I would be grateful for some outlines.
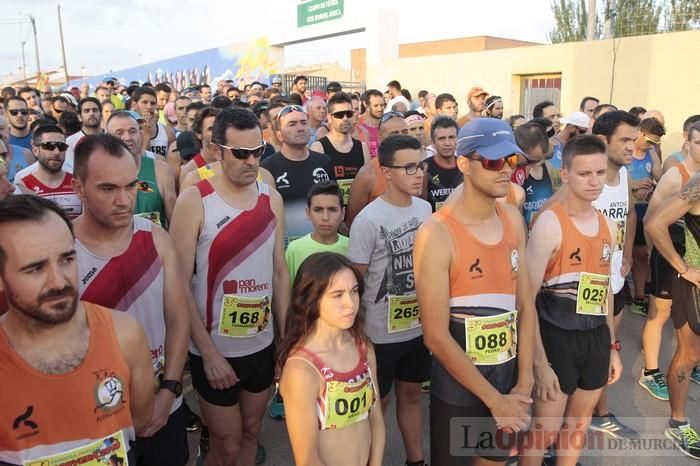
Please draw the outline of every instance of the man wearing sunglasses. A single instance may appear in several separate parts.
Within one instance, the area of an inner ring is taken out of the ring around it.
[[[5,116],[10,126],[10,132],[9,143],[21,147],[31,150],[31,135],[28,121],[29,109],[26,101],[20,97],[9,97],[5,103]]]
[[[195,302],[189,305],[192,318],[190,360],[194,388],[198,393],[203,418],[211,434],[206,464],[237,464],[250,466],[254,464],[261,421],[268,402],[275,371],[274,326],[284,330],[284,315],[290,299],[290,283],[284,252],[284,206],[279,194],[258,180],[258,164],[264,148],[259,121],[252,112],[238,108],[224,109],[216,118],[211,144],[219,149],[222,170],[197,184],[196,188],[184,191],[178,199],[170,232],[176,246],[183,279],[190,284],[196,266],[196,281],[192,283]]]
[[[532,368],[533,352],[531,343],[535,324],[535,311],[525,252],[526,234],[520,211],[496,200],[508,194],[511,173],[517,164],[520,149],[515,143],[511,127],[503,120],[477,117],[460,130],[457,143],[457,164],[464,178],[463,190],[427,220],[418,231],[414,252],[415,281],[422,318],[425,344],[433,355],[430,422],[432,463],[447,466],[467,464],[465,456],[484,458],[479,464],[505,463],[510,449],[495,440],[509,433],[524,430],[528,425],[533,381]],[[457,443],[451,443],[455,429],[468,436]],[[482,442],[487,435],[492,441]]]
[[[265,159],[261,166],[270,172],[275,181],[276,187],[284,202],[285,218],[285,232],[286,244],[290,241],[310,233],[313,228],[306,215],[306,197],[309,190],[315,183],[335,178],[331,161],[328,156],[308,149],[309,134],[308,117],[304,108],[297,105],[288,105],[280,110],[275,118],[276,134],[282,144],[280,151]]]
[[[525,193],[525,200],[523,204],[523,212],[526,224],[530,225],[535,215],[539,211],[554,192],[552,182],[552,173],[554,169],[545,156],[549,151],[549,140],[544,129],[536,123],[526,123],[515,129],[515,137],[517,144],[522,149],[522,160],[525,166],[521,166],[523,177],[521,185]]]
[[[2,157],[7,173],[8,178],[12,183],[19,173],[35,162],[35,158],[32,152],[26,148],[10,144],[11,129],[4,114],[0,116],[0,139],[4,142],[5,150],[5,155]]]
[[[78,217],[82,211],[82,203],[75,193],[72,185],[73,175],[63,170],[66,152],[68,148],[63,131],[58,126],[50,125],[43,125],[36,128],[33,134],[33,151],[38,163],[35,170],[15,182],[25,193],[37,195],[51,200],[63,208],[70,219]]]
[[[429,378],[430,356],[423,343],[420,312],[415,296],[414,273],[412,253],[416,230],[431,213],[430,204],[417,197],[423,187],[426,167],[420,142],[411,136],[400,134],[387,137],[381,141],[378,157],[381,173],[386,182],[386,191],[363,209],[354,220],[350,233],[348,256],[364,278],[365,290],[361,302],[366,312],[365,331],[375,346],[379,389],[383,411],[387,410],[392,386],[397,399],[397,415],[406,453],[406,464],[410,466],[424,466],[422,443],[421,383]]]
[[[559,122],[566,126],[559,133],[554,135],[553,140],[553,155],[550,161],[553,167],[560,170],[562,162],[562,151],[565,144],[574,137],[578,135],[584,134],[588,131],[591,121],[590,117],[584,112],[577,111],[560,119]],[[554,125],[555,133],[558,125]]]

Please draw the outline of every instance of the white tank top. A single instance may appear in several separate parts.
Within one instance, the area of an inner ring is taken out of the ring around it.
[[[150,140],[150,146],[149,150],[155,154],[161,155],[165,158],[167,156],[168,142],[168,136],[164,125],[157,121],[156,133]]]
[[[131,241],[126,251],[118,256],[110,257],[97,256],[78,240],[75,241],[79,268],[79,291],[81,300],[101,305],[108,308],[126,312],[136,318],[143,327],[148,340],[152,362],[156,376],[162,375],[165,365],[165,348],[166,328],[164,310],[164,288],[165,284],[163,264],[153,241],[152,222],[144,218],[134,216],[133,233]],[[182,398],[178,397],[171,408],[171,414],[181,405]]]
[[[622,264],[624,241],[629,208],[629,187],[628,176],[626,167],[621,167],[619,171],[619,184],[616,186],[605,185],[598,199],[593,202],[593,206],[601,211],[606,217],[615,222],[617,228],[616,243],[612,257],[611,265],[612,269],[611,280],[612,289],[614,293],[618,293],[624,285],[624,278],[620,271]]]
[[[255,353],[269,346],[273,339],[273,326],[271,309],[273,265],[273,252],[275,240],[276,219],[270,205],[269,189],[264,183],[256,182],[259,194],[257,204],[253,209],[245,211],[234,208],[225,202],[206,178],[196,185],[201,195],[204,212],[204,221],[196,248],[196,272],[192,284],[193,294],[206,328],[217,348],[224,357],[239,357]],[[190,350],[199,356],[197,348],[191,343]]]

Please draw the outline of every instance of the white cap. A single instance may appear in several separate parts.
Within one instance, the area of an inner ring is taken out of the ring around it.
[[[590,117],[585,113],[580,111],[576,111],[560,119],[560,122],[564,124],[568,124],[582,128],[587,129],[590,125]]]

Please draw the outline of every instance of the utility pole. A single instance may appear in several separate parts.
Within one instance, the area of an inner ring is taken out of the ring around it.
[[[605,39],[610,39],[614,37],[614,22],[616,14],[616,0],[607,0],[606,7],[605,22],[604,35]]]
[[[589,0],[588,10],[587,25],[587,35],[586,40],[591,41],[596,39],[596,33],[595,35],[596,29],[596,0]]]
[[[31,23],[33,30],[35,50],[36,59],[37,75],[37,76],[40,75],[41,71],[39,55],[39,50],[38,46],[37,33],[35,18],[31,15],[28,15],[29,19]]]
[[[21,43],[22,51],[22,63],[23,77],[25,85],[26,85],[27,77],[26,67],[25,56],[25,49],[26,41],[22,41]]]
[[[65,84],[67,89],[69,79],[69,75],[67,67],[66,57],[65,50],[63,33],[62,26],[61,13],[61,9],[60,5],[57,5],[60,40],[62,53],[63,65],[65,77]]]

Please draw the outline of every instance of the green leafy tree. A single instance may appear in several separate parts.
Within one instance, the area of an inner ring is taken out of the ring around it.
[[[696,0],[670,0],[665,11],[665,29],[670,32],[675,31],[683,31],[700,29],[700,1]]]
[[[613,37],[624,37],[638,35],[658,33],[663,11],[663,4],[656,0],[616,0],[613,22],[614,26],[613,33]]]
[[[586,0],[554,0],[552,3],[552,8],[555,19],[555,28],[549,35],[549,39],[551,43],[558,43],[585,40],[587,28],[587,5]]]

